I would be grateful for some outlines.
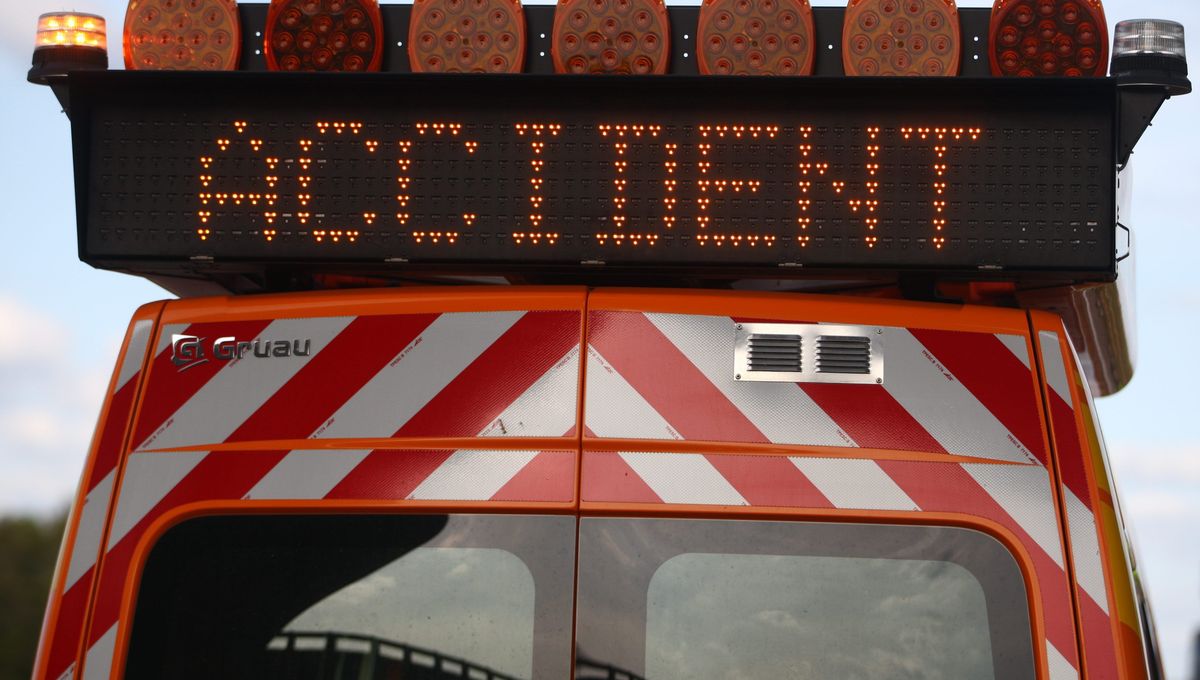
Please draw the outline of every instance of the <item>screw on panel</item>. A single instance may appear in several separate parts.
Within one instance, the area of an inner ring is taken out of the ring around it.
[[[735,380],[741,380],[742,376],[739,374],[735,374]]]
[[[741,330],[743,329],[743,325],[741,324],[736,324],[736,330]]]

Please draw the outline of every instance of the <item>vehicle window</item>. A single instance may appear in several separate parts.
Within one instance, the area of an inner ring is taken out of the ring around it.
[[[418,548],[371,574],[335,592],[309,608],[284,627],[282,634],[274,639],[275,649],[286,649],[289,641],[331,636],[344,646],[350,640],[388,645],[388,641],[404,641],[407,649],[436,650],[442,655],[458,659],[487,658],[491,667],[515,677],[531,678],[534,619],[534,582],[528,568],[518,557],[504,550],[471,548]],[[430,612],[425,616],[394,616],[393,612]]]
[[[463,515],[403,516],[256,516],[199,518],[180,525],[161,537],[147,560],[137,601],[126,678],[272,678],[337,680],[367,678],[486,678],[495,680],[568,677],[570,665],[570,621],[575,519],[568,517]]]
[[[1025,586],[1017,562],[999,542],[979,532],[955,528],[780,522],[590,518],[581,523],[576,677],[583,680],[621,675],[652,680],[773,680],[777,678],[888,680],[902,678],[1005,680],[1035,677]]]

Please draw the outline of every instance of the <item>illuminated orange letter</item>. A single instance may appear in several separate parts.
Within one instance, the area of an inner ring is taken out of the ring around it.
[[[933,149],[935,157],[932,164],[933,176],[932,186],[933,192],[932,206],[933,210],[931,221],[933,228],[931,242],[936,249],[940,249],[945,245],[947,221],[946,213],[949,202],[949,188],[946,176],[949,168],[947,160],[950,141],[977,141],[983,132],[981,128],[907,127],[899,129],[905,141],[917,138],[923,141],[930,140],[934,143]]]
[[[711,206],[714,195],[728,193],[758,193],[763,184],[761,180],[722,177],[714,170],[712,158],[715,143],[725,140],[768,138],[773,139],[779,135],[780,127],[767,125],[699,125],[698,129],[702,141],[698,144],[699,158],[698,164],[699,178],[695,181],[698,190],[697,203],[697,216],[698,232],[695,239],[701,246],[711,243],[721,246],[728,242],[735,247],[745,243],[753,247],[759,244],[772,246],[777,238],[771,235],[708,232],[711,221]]]
[[[612,139],[616,155],[613,161],[614,175],[613,181],[614,193],[612,211],[610,219],[613,228],[611,232],[596,233],[595,237],[598,244],[603,245],[610,241],[617,246],[627,241],[634,245],[644,242],[653,246],[659,239],[659,235],[650,229],[648,225],[630,225],[626,209],[629,198],[629,186],[632,169],[630,165],[630,140],[648,139],[657,141],[662,131],[662,125],[625,124],[600,124],[598,129],[602,137]],[[669,177],[663,184],[668,195],[664,199],[664,226],[671,227],[675,219],[672,213],[676,200],[673,194],[675,187],[673,176],[675,169],[674,157],[678,144],[665,144],[669,158],[664,165]]]
[[[530,183],[531,192],[527,230],[512,232],[514,243],[521,244],[526,242],[536,245],[545,242],[549,244],[555,244],[561,235],[557,232],[546,232],[542,230],[543,216],[542,207],[545,197],[543,193],[545,162],[544,152],[547,138],[558,136],[562,130],[562,124],[532,123],[519,123],[515,125],[517,135],[530,138],[530,146],[532,153],[530,161],[531,174]]]
[[[234,207],[250,206],[263,209],[262,215],[265,222],[261,233],[269,241],[275,237],[274,221],[276,216],[275,206],[280,196],[275,189],[278,178],[269,174],[264,178],[266,189],[259,191],[247,191],[244,186],[229,191],[219,186],[215,173],[219,161],[239,158],[255,158],[263,151],[264,141],[255,137],[247,121],[233,121],[233,131],[215,140],[215,150],[199,158],[200,170],[198,177],[200,186],[197,194],[200,204],[197,214],[198,222],[195,234],[204,242],[213,236],[213,221]]]

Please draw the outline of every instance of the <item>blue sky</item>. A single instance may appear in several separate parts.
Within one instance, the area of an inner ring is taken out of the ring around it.
[[[59,508],[73,491],[120,340],[132,311],[141,303],[166,297],[162,290],[137,278],[93,270],[76,259],[69,126],[49,90],[25,84],[37,14],[65,7],[103,14],[109,21],[112,65],[121,65],[120,32],[125,0],[5,1],[0,3],[0,208],[0,414],[0,513]],[[1200,223],[1197,184],[1200,180],[1200,93],[1168,102],[1134,154],[1133,228],[1137,235],[1137,301],[1139,348],[1137,375],[1130,387],[1098,404],[1125,511],[1133,530],[1159,624],[1169,678],[1184,680],[1191,670],[1190,639],[1200,625],[1200,436],[1196,421],[1200,387],[1191,374],[1196,350],[1189,345],[1200,336]],[[1196,0],[1104,0],[1109,21],[1147,16],[1179,20],[1200,40],[1200,3]],[[1194,72],[1200,73],[1200,47],[1193,47]],[[990,2],[962,0],[959,6],[989,6]],[[819,0],[816,5],[842,4]]]

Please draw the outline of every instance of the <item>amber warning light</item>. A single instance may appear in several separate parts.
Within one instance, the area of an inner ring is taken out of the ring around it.
[[[107,41],[105,20],[98,15],[70,12],[52,12],[41,15],[38,20],[32,66],[28,74],[28,81],[38,84],[47,84],[57,76],[61,76],[73,70],[97,69],[102,70],[107,68]]]

